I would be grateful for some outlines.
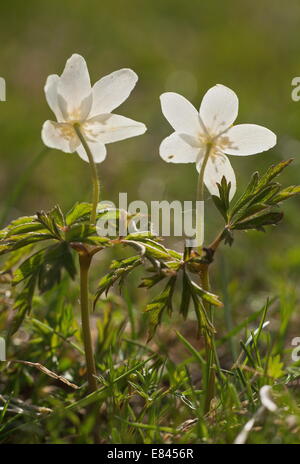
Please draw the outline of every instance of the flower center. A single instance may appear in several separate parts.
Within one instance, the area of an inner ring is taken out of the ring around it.
[[[75,123],[80,122],[80,121],[82,117],[80,108],[76,108],[71,111],[68,116],[69,116],[69,120],[74,124]]]
[[[232,145],[232,144],[229,138],[226,134],[226,132],[223,133],[219,135],[213,135],[206,133],[202,133],[198,135],[199,143],[200,141],[201,146],[208,147],[206,146],[211,145],[210,156],[213,156],[220,152],[224,152],[224,150]]]
[[[68,140],[70,140],[74,137],[75,133],[74,129],[72,124],[68,124],[67,123],[63,124],[60,124],[59,127],[60,135],[64,138]]]

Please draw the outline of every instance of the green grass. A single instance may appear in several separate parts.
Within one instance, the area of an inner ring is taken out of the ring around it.
[[[33,314],[26,319],[25,326],[14,336],[10,349],[10,359],[27,361],[28,365],[19,362],[1,363],[1,404],[0,437],[1,443],[93,443],[96,429],[102,443],[233,443],[245,424],[261,406],[259,389],[267,384],[272,386],[272,397],[278,408],[275,413],[268,412],[258,420],[248,438],[248,443],[299,443],[300,410],[299,405],[299,385],[291,383],[300,375],[300,363],[291,362],[289,347],[281,348],[281,335],[295,315],[283,297],[256,308],[248,318],[240,317],[241,321],[230,333],[224,329],[224,313],[217,309],[216,318],[218,329],[218,349],[222,368],[217,374],[217,390],[210,414],[204,414],[204,396],[201,380],[204,364],[201,341],[195,337],[196,321],[190,321],[185,325],[177,318],[172,322],[166,321],[150,345],[145,342],[147,320],[127,294],[126,302],[113,294],[103,300],[93,317],[94,335],[97,341],[96,355],[99,389],[86,397],[85,369],[78,324],[73,316],[78,296],[76,287],[65,279],[45,296],[35,298]],[[53,378],[29,362],[40,364],[78,387],[73,388],[59,378]],[[232,358],[229,347],[236,342],[238,358]],[[264,319],[273,321],[274,327],[261,328]],[[100,418],[95,425],[97,407],[100,408]],[[246,342],[252,333],[252,343]],[[133,317],[134,329],[130,322]]]

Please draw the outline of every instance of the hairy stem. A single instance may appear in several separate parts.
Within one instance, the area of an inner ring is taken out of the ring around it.
[[[204,338],[206,357],[207,366],[206,379],[206,392],[204,410],[205,415],[210,409],[210,405],[215,393],[215,369],[213,365],[215,356],[214,349],[214,340],[213,335],[207,332],[204,334]],[[206,291],[210,291],[209,272],[209,264],[204,264],[199,274],[201,287]],[[208,303],[203,301],[203,305],[210,319],[212,318],[211,309],[211,305]]]
[[[100,193],[100,184],[98,176],[97,169],[93,156],[89,147],[81,131],[79,123],[74,124],[74,129],[82,144],[85,150],[88,157],[89,163],[91,170],[91,174],[93,185],[92,211],[91,212],[90,222],[94,225],[96,223],[97,207],[99,201]]]
[[[88,383],[89,387],[89,391],[92,392],[97,390],[96,373],[92,342],[91,332],[90,327],[89,312],[88,289],[88,277],[91,260],[91,256],[87,254],[79,254],[80,272],[80,289],[81,311],[82,329],[84,346],[86,362]]]
[[[212,145],[209,142],[206,147],[206,151],[204,157],[199,173],[197,188],[197,200],[200,201],[204,201],[204,176],[205,170],[209,157]]]
[[[227,229],[223,229],[217,236],[209,246],[208,248],[210,249],[213,254],[214,254],[217,249],[221,243],[224,239],[225,234],[226,230]]]
[[[215,388],[215,379],[214,360],[215,356],[213,335],[207,332],[204,335],[204,340],[205,346],[207,367],[206,380],[206,393],[204,409],[205,413],[209,412],[211,400],[214,396]],[[206,151],[202,163],[199,174],[197,188],[197,201],[204,201],[204,175],[208,160],[211,152],[212,144],[208,143],[206,147]],[[209,264],[202,264],[199,275],[200,279],[200,284],[203,289],[210,292],[209,273]],[[211,317],[211,306],[209,303],[203,302],[204,307],[208,315]],[[202,256],[203,251],[202,244],[198,248],[199,255]],[[202,227],[204,227],[203,223]]]
[[[197,194],[196,198],[197,202],[203,202],[204,200],[204,178],[205,170],[210,154],[212,145],[209,142],[206,147],[206,151],[203,160],[200,170],[198,178],[197,189]],[[202,253],[202,244],[198,246],[198,252],[200,256]],[[204,227],[204,224],[202,224],[202,227]]]

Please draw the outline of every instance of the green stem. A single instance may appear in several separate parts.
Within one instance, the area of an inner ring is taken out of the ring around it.
[[[92,392],[97,390],[96,373],[92,342],[91,332],[90,328],[89,311],[88,288],[88,277],[91,260],[91,256],[87,254],[79,254],[80,272],[80,291],[81,309],[82,329],[84,346],[86,362],[88,383],[89,387],[89,391]]]
[[[214,342],[213,335],[206,332],[204,335],[204,339],[207,365],[206,380],[206,393],[204,409],[205,413],[209,412],[211,400],[213,399],[215,391],[215,370],[213,365],[215,357],[214,348]],[[206,151],[202,163],[199,174],[197,188],[197,201],[204,201],[204,175],[208,160],[211,152],[212,144],[208,143],[206,147]],[[206,291],[210,291],[209,272],[209,264],[203,264],[199,274],[201,287]],[[209,303],[203,302],[204,307],[208,315],[211,316],[211,306]],[[202,244],[198,248],[198,252],[201,257],[202,254]]]
[[[207,164],[210,154],[212,146],[212,144],[208,143],[206,147],[206,151],[204,157],[200,170],[198,178],[197,189],[197,193],[196,200],[199,201],[204,201],[204,175]],[[198,252],[201,257],[202,251],[202,246],[201,244],[198,248]],[[204,227],[204,224],[201,226]]]
[[[99,201],[100,193],[100,183],[98,177],[97,168],[93,156],[89,147],[81,131],[79,123],[74,123],[74,129],[84,148],[88,157],[89,163],[91,170],[91,174],[93,185],[93,193],[92,208],[90,221],[93,225],[96,223],[97,207]]]
[[[214,335],[207,332],[204,335],[205,350],[206,354],[207,370],[206,375],[206,393],[204,409],[204,414],[208,413],[210,409],[210,405],[215,393],[215,373],[214,362],[216,353],[214,351],[215,348],[214,343]],[[200,277],[200,284],[203,289],[210,292],[209,272],[208,271],[209,265],[205,264],[201,270],[199,275]],[[212,318],[211,309],[211,305],[208,303],[203,301],[204,307],[210,319]]]
[[[208,143],[206,149],[206,150],[199,174],[197,188],[197,200],[200,201],[204,201],[204,176],[205,170],[209,157],[212,145],[213,144]]]

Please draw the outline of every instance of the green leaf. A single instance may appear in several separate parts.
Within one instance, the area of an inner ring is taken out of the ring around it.
[[[45,252],[44,248],[31,256],[22,263],[19,268],[15,270],[12,282],[14,286],[18,284],[35,273],[38,273],[39,269],[44,258]]]
[[[172,260],[174,256],[170,254],[168,249],[167,249],[161,244],[151,239],[135,240],[125,238],[123,242],[135,247],[136,248],[142,250],[142,254],[143,254],[154,259],[168,260]]]
[[[16,224],[15,225],[11,224],[7,229],[5,234],[2,238],[9,239],[11,236],[24,235],[31,232],[37,232],[49,233],[49,231],[40,224],[36,219],[35,221]]]
[[[278,193],[281,187],[280,184],[276,183],[270,183],[270,184],[264,187],[254,194],[248,204],[251,206],[252,205],[258,203],[262,203],[269,204],[270,200]]]
[[[166,260],[168,261],[164,261],[164,264],[166,268],[170,270],[177,271],[181,268],[182,264],[181,262],[177,260],[170,261]]]
[[[112,244],[108,237],[102,237],[95,235],[88,235],[84,240],[86,244],[94,245],[99,246],[112,246]]]
[[[106,246],[110,245],[110,241],[108,237],[101,237],[96,234],[96,227],[88,222],[82,222],[84,221],[75,223],[67,228],[66,227],[65,234],[65,240],[70,243],[73,242],[83,242],[87,244],[96,245],[100,246],[101,245]]]
[[[73,280],[76,273],[76,269],[73,261],[73,257],[70,249],[67,243],[63,242],[54,245],[45,250],[44,257],[39,270],[38,279],[38,287],[41,293],[43,293],[51,289],[52,287],[60,282],[62,270],[65,269]]]
[[[0,243],[0,255],[4,254],[11,251],[12,249],[12,244],[11,244],[8,242],[4,243]]]
[[[73,280],[74,280],[77,273],[77,270],[74,262],[74,258],[72,253],[70,249],[66,244],[62,243],[61,246],[63,248],[63,252],[61,256],[61,263],[71,278]]]
[[[23,262],[18,269],[14,272],[13,285],[16,285],[30,277],[35,276],[37,277],[38,285],[39,289],[42,293],[49,290],[51,288],[56,284],[60,282],[62,269],[66,270],[72,279],[75,277],[76,271],[71,251],[66,243],[62,242],[38,251]]]
[[[143,232],[138,232],[132,233],[126,236],[125,239],[128,240],[134,240],[141,241],[145,239],[152,239],[156,237],[149,231],[145,231]]]
[[[58,227],[54,219],[56,215],[55,212],[53,217],[51,216],[51,212],[47,213],[43,211],[37,213],[37,217],[39,222],[50,232],[53,237],[59,240],[63,239],[62,238],[61,235],[61,231]]]
[[[289,198],[299,194],[300,192],[300,186],[290,186],[286,188],[279,191],[273,198],[273,202],[277,204]]]
[[[251,218],[237,223],[232,225],[230,229],[245,230],[254,229],[262,231],[264,230],[264,226],[271,225],[276,225],[282,220],[283,216],[283,212],[268,212],[268,213],[257,215]]]
[[[68,242],[84,242],[86,238],[90,235],[95,234],[96,230],[95,231],[95,226],[90,225],[88,222],[79,222],[74,224],[67,229],[65,233],[65,240]]]
[[[27,256],[33,248],[34,244],[31,244],[24,248],[22,248],[12,251],[6,259],[2,265],[0,272],[0,273],[9,271],[21,261],[24,259],[24,256]]]
[[[247,208],[247,205],[258,203],[270,203],[273,197],[277,194],[280,189],[280,184],[270,182],[284,170],[292,161],[292,159],[280,162],[276,165],[272,165],[265,174],[260,177],[258,173],[254,173],[249,184],[244,193],[236,203],[233,207],[230,212],[230,218],[235,217],[236,213],[244,207],[244,212]]]
[[[8,243],[11,237],[14,242],[19,239],[16,236],[21,235],[20,240],[25,237],[27,233],[39,232],[44,233],[50,233],[38,220],[37,216],[25,216],[12,221],[6,228],[1,231],[0,236],[0,242],[2,246],[3,240]]]
[[[62,213],[58,205],[49,212],[50,213],[41,212],[34,216],[27,216],[19,218],[13,221],[1,232],[0,241],[0,254],[16,250],[38,242],[50,239],[61,240],[61,232],[58,227],[65,225]]]
[[[66,217],[66,223],[68,226],[80,221],[88,221],[90,217],[91,211],[92,208],[90,203],[79,203],[77,202],[67,214]]]
[[[229,216],[229,221],[227,225],[227,230],[247,230],[254,229],[263,231],[265,226],[278,224],[282,217],[282,213],[277,211],[273,211],[272,208],[282,201],[290,197],[300,193],[300,187],[292,186],[282,190],[280,184],[273,182],[274,178],[280,174],[291,162],[291,159],[279,163],[270,167],[265,174],[260,177],[258,173],[254,174],[249,185],[244,193],[230,211]]]
[[[48,233],[43,233],[29,232],[26,234],[18,235],[14,236],[10,236],[8,240],[2,240],[0,244],[0,254],[2,254],[19,249],[38,242],[46,240],[53,239],[52,235]]]
[[[203,330],[211,334],[215,333],[215,330],[213,325],[209,319],[204,305],[203,305],[201,300],[199,296],[195,290],[193,285],[193,282],[189,279],[191,295],[193,301],[194,307],[195,312],[198,323],[198,332],[199,336],[201,334]]]
[[[288,160],[279,162],[278,164],[274,165],[271,166],[267,171],[260,179],[256,187],[255,192],[257,192],[258,191],[264,187],[272,180],[282,172],[293,160],[294,159],[290,159]]]
[[[231,182],[227,183],[225,176],[223,176],[220,183],[216,183],[219,191],[219,196],[213,195],[212,196],[215,205],[223,217],[226,223],[228,220],[228,214],[230,201],[229,199],[231,187]]]
[[[218,296],[201,288],[201,287],[191,280],[189,280],[193,290],[200,298],[208,303],[218,307],[223,307],[223,303],[220,300]]]
[[[211,293],[206,291],[193,282],[187,273],[185,275],[185,282],[189,287],[190,294],[193,301],[195,311],[198,323],[198,330],[199,334],[204,330],[210,333],[214,333],[215,329],[213,325],[209,319],[204,306],[203,301],[205,301],[216,306],[223,306],[222,302],[221,302],[217,296]],[[184,290],[187,292],[187,289]]]
[[[148,341],[150,341],[154,334],[158,325],[160,324],[162,316],[166,309],[170,314],[172,311],[172,298],[176,281],[176,276],[172,276],[169,280],[166,286],[162,292],[149,303],[146,307],[145,312],[149,313],[149,332]]]
[[[280,354],[274,356],[269,358],[267,371],[267,375],[273,379],[277,379],[284,376],[285,374],[284,368],[284,364],[281,360],[280,358]]]
[[[152,276],[143,278],[140,285],[138,286],[141,288],[151,288],[161,281],[166,277],[165,274],[161,273],[157,273]]]
[[[135,268],[140,265],[142,261],[140,256],[132,256],[134,257],[127,258],[120,260],[114,260],[111,265],[112,271],[105,275],[100,281],[98,285],[93,305],[94,309],[98,300],[104,292],[108,293],[109,290],[117,280],[120,280],[122,284],[124,278]]]
[[[132,256],[124,259],[118,260],[113,260],[111,263],[110,268],[113,270],[123,269],[128,267],[129,266],[138,262],[140,262],[140,256],[138,255],[134,256]]]
[[[61,227],[64,227],[65,225],[65,221],[64,216],[58,204],[51,210],[50,209],[49,215],[53,220],[55,223]]]
[[[36,282],[37,275],[33,274],[27,281],[24,286],[21,292],[16,297],[13,309],[16,313],[13,318],[9,326],[7,336],[9,338],[19,329],[26,315],[30,313]]]
[[[211,197],[216,207],[221,214],[225,221],[226,223],[227,221],[227,211],[221,198],[215,195],[211,195]]]
[[[263,203],[256,203],[241,209],[238,213],[236,213],[234,222],[232,223],[234,224],[244,220],[251,217],[256,214],[263,211],[268,210],[270,209],[269,205],[267,205]],[[232,228],[232,226],[229,227]]]
[[[24,224],[36,223],[37,221],[37,216],[35,215],[31,216],[23,216],[16,219],[11,222],[4,230],[8,230],[11,228]]]
[[[238,200],[233,206],[230,210],[230,217],[233,217],[236,213],[238,211],[252,198],[253,194],[256,190],[259,180],[259,173],[255,172],[252,176],[250,181],[245,191]]]
[[[176,258],[178,260],[183,261],[184,257],[183,259],[183,253],[180,253],[176,251],[171,249],[167,249],[167,251],[171,257]]]
[[[190,283],[185,270],[184,268],[182,275],[182,290],[180,307],[179,311],[182,315],[184,319],[186,319],[188,314],[189,307],[191,298]]]

